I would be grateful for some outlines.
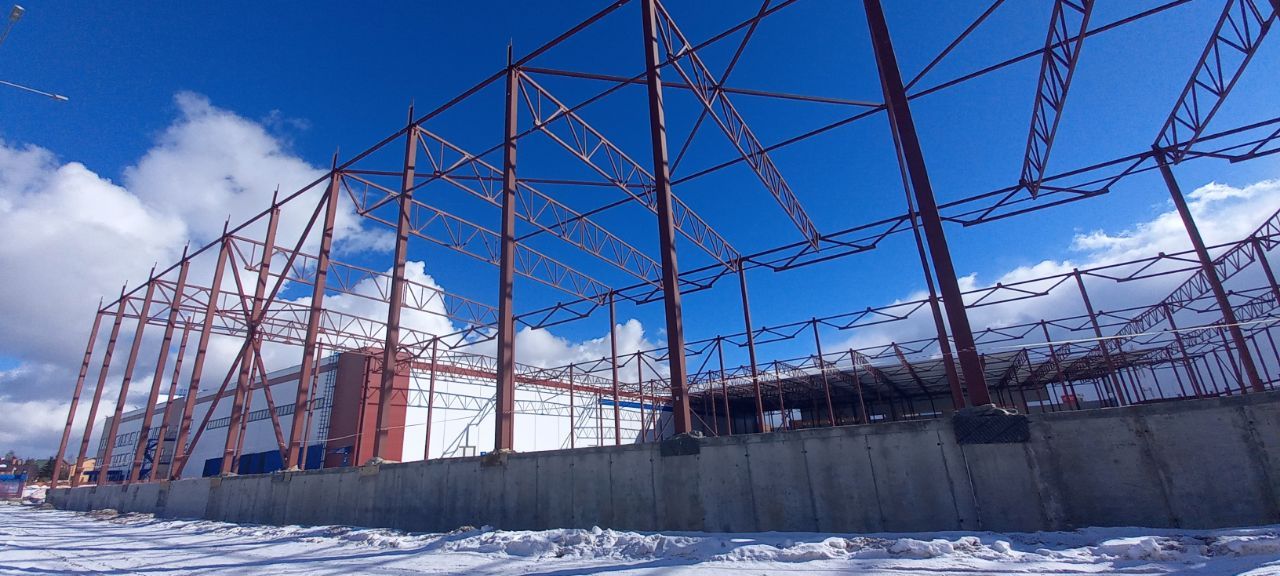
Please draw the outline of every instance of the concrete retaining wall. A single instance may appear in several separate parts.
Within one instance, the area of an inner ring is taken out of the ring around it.
[[[1280,523],[1280,393],[1031,416],[1031,441],[1018,444],[958,445],[948,421],[907,422],[704,439],[676,448],[650,444],[509,455],[499,461],[465,458],[366,467],[50,491],[50,501],[59,508],[85,511],[106,508],[163,516],[274,524],[341,524],[397,528],[413,531],[447,531],[463,525],[489,525],[509,529],[599,526],[637,530],[880,532],[885,531],[988,530],[1012,531],[1057,530],[1085,526],[1131,525],[1199,528]]]

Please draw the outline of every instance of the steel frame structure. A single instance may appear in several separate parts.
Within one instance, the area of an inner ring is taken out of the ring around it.
[[[1227,0],[1206,46],[1153,144],[1116,158],[1051,174],[1048,162],[1085,40],[1179,7],[1191,0],[1176,0],[1097,26],[1091,0],[1054,0],[1044,46],[923,88],[923,80],[1003,4],[996,0],[915,76],[904,79],[880,0],[863,0],[883,102],[733,87],[728,80],[758,26],[799,0],[765,0],[754,15],[698,42],[685,35],[671,9],[658,0],[614,0],[569,30],[518,59],[509,47],[506,66],[437,108],[409,119],[397,132],[345,161],[335,155],[329,172],[195,250],[96,311],[55,464],[63,465],[103,320],[111,323],[71,478],[82,471],[123,325],[129,322],[131,341],[112,414],[115,429],[128,399],[147,324],[164,329],[143,419],[149,426],[176,334],[181,336],[168,396],[185,398],[176,423],[166,413],[158,434],[177,433],[168,476],[175,479],[208,429],[213,407],[196,423],[194,409],[214,335],[240,342],[212,401],[232,400],[220,471],[236,472],[255,384],[266,376],[263,345],[301,347],[294,408],[313,405],[322,352],[374,351],[379,380],[375,456],[382,456],[383,416],[396,393],[395,374],[415,370],[431,374],[427,422],[437,399],[496,413],[496,451],[512,450],[517,411],[579,414],[574,397],[596,397],[595,439],[621,441],[620,401],[639,402],[641,440],[663,437],[659,408],[672,411],[670,433],[741,433],[940,416],[951,409],[993,403],[1029,410],[1057,410],[1263,391],[1280,381],[1280,356],[1272,337],[1280,292],[1265,253],[1280,243],[1280,213],[1239,243],[1206,246],[1172,172],[1182,162],[1206,160],[1240,162],[1280,152],[1280,115],[1230,127],[1210,125],[1276,20],[1277,0]],[[964,291],[957,280],[944,224],[971,227],[1100,197],[1141,173],[1160,171],[1194,249]],[[911,112],[913,102],[1036,57],[1041,63],[1022,170],[1004,187],[939,203]],[[904,213],[825,232],[813,223],[773,152],[884,113],[907,195]],[[753,326],[747,280],[750,270],[789,271],[874,250],[887,240],[909,231],[915,239],[928,297],[775,326]],[[663,301],[667,342],[662,348],[620,354],[614,329],[610,330],[610,356],[550,369],[515,362],[515,327],[545,328],[587,318],[605,307],[613,329],[617,302],[639,305]],[[681,185],[742,164],[781,208],[791,243],[744,254],[676,194]],[[630,76],[559,69],[541,64],[540,56],[607,18],[624,19],[639,17],[645,68]],[[424,242],[498,267],[496,306],[407,278],[410,242]],[[748,98],[819,103],[852,109],[849,116],[766,145],[733,101]],[[633,84],[646,90],[649,156],[641,162],[589,121],[592,105]],[[686,342],[680,298],[712,288],[727,276],[735,278],[742,302],[743,330]],[[503,86],[501,142],[472,151],[443,135],[432,122],[492,86]],[[338,213],[348,202],[359,217],[395,231],[394,255],[386,273],[338,259],[334,247]],[[1061,299],[1074,290],[1084,313],[970,327],[985,307],[1038,298]],[[589,177],[540,178],[517,175],[517,150],[537,140],[561,150]],[[603,223],[602,214],[635,203],[655,218],[658,255],[651,256]],[[1148,282],[1150,293],[1173,285],[1187,277],[1163,299],[1117,310],[1095,310],[1087,286]],[[711,167],[674,176],[700,127],[709,121],[737,155]],[[697,121],[672,158],[664,96],[675,91],[692,95],[700,107]],[[931,314],[930,337],[891,337],[872,345],[835,348],[830,334],[875,327],[911,334],[916,312]],[[281,406],[262,389],[285,466],[301,466],[307,422],[296,416],[286,431],[277,419]],[[535,245],[543,235],[635,278],[635,284],[615,285]],[[428,186],[444,188],[501,210],[493,228],[422,193]],[[563,185],[614,191],[622,197],[589,210],[575,209],[545,190]],[[567,296],[552,306],[516,312],[515,277],[526,278]],[[492,404],[435,391],[436,373],[495,386]],[[547,78],[605,82],[609,87],[575,103],[551,91]],[[429,333],[401,322],[404,311],[442,317],[461,328],[449,334]],[[812,337],[814,354],[761,360],[762,346]],[[386,316],[351,313],[325,303],[335,295],[385,305]],[[710,68],[703,51],[742,35],[725,69]],[[568,406],[516,401],[516,388],[568,394]],[[149,429],[143,429],[125,482],[161,480],[141,474]],[[712,260],[681,271],[676,257],[678,237]],[[281,210],[287,206],[309,215],[300,231],[280,236]],[[1267,282],[1228,289],[1224,284],[1256,261]],[[180,374],[190,336],[196,344],[185,389]],[[745,364],[725,365],[725,348],[747,352]],[[477,354],[469,347],[496,339],[496,357]],[[309,286],[310,298],[282,294]],[[566,442],[576,448],[576,426]]]

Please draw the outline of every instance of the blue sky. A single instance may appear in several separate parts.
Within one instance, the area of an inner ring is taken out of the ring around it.
[[[508,40],[521,55],[599,9],[600,2],[388,2],[369,7],[340,3],[109,3],[24,1],[28,14],[0,49],[0,78],[66,94],[72,101],[59,103],[0,88],[0,139],[13,146],[36,145],[118,183],[181,114],[175,93],[202,94],[212,105],[261,124],[306,163],[323,168],[337,146],[348,156],[400,128],[411,100],[422,113],[501,68]],[[1049,168],[1052,173],[1144,150],[1151,144],[1194,65],[1223,3],[1217,0],[1197,0],[1087,41]],[[943,201],[1014,184],[1020,168],[1040,61],[1033,59],[912,103],[937,196]],[[803,1],[784,9],[761,25],[728,85],[874,101],[881,99],[861,7],[857,2]],[[903,196],[883,114],[774,153],[775,161],[821,230],[831,231],[903,212]],[[1099,229],[1119,233],[1168,209],[1166,192],[1154,174],[1129,179],[1106,197],[969,229],[947,228],[958,270],[987,284],[1015,267],[1085,257],[1068,250],[1077,234]],[[891,302],[923,287],[912,242],[900,234],[876,251],[786,274],[751,273],[753,307],[757,327]],[[744,253],[797,240],[798,234],[754,177],[741,166],[679,186],[676,192]],[[1010,1],[918,85],[927,87],[1043,45],[1051,2]],[[904,76],[910,79],[984,8],[985,2],[888,2],[886,10]],[[543,66],[631,76],[640,70],[639,6],[632,3],[538,61]],[[1274,40],[1264,46],[1211,129],[1270,118],[1280,92],[1280,50]],[[733,100],[765,145],[850,114],[851,108],[737,97]],[[582,115],[644,165],[649,163],[643,89],[636,87],[582,111]],[[476,151],[501,139],[500,88],[495,86],[427,128]],[[445,288],[493,304],[495,269],[418,241],[412,251]],[[740,330],[736,287],[727,281],[713,291],[686,298],[687,335],[691,340]],[[760,7],[753,2],[670,2],[671,13],[695,42],[749,16]],[[1200,161],[1177,167],[1178,176],[1188,191],[1214,180],[1237,186],[1276,176],[1275,158],[1237,165]],[[552,147],[532,139],[521,147],[521,175],[549,177],[583,174]],[[651,216],[629,205],[600,220],[657,258]],[[724,136],[707,123],[675,177],[734,157]],[[674,156],[698,111],[690,95],[668,90],[668,122]],[[617,199],[617,193],[549,188],[544,191],[581,210]],[[566,101],[575,102],[604,87],[584,80],[538,80]],[[518,310],[539,308],[565,297],[527,281],[518,283]],[[1157,5],[1157,2],[1099,2],[1092,23],[1102,24]],[[659,305],[619,309],[620,318],[637,317],[655,341],[662,322]],[[606,330],[604,316],[556,329],[571,340],[597,337]],[[736,34],[702,56],[718,74],[737,45]],[[679,253],[685,269],[708,261],[686,242]],[[472,205],[467,212],[496,230],[497,212]],[[385,267],[390,255],[370,253],[355,258],[373,267]],[[607,268],[598,277],[619,286],[633,281]],[[0,349],[0,371],[20,363],[19,356]],[[588,263],[562,245],[553,253],[570,262]]]

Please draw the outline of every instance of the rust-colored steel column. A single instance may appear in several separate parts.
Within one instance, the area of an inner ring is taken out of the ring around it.
[[[955,358],[952,351],[944,318],[937,294],[925,244],[920,231],[918,212],[912,198],[910,180],[906,171],[900,137],[896,128],[891,130],[899,165],[905,200],[908,207],[908,215],[927,291],[930,310],[938,340],[939,350],[942,355],[944,370],[950,388],[954,411],[965,407],[965,398],[962,385],[955,364]]]
[[[1122,406],[1128,403],[1121,384],[1118,379],[1117,372],[1108,349],[1108,341],[1103,337],[1097,317],[1082,279],[1082,276],[1078,269],[1073,269],[1073,273],[1094,333],[1101,353],[1108,370],[1107,377],[1112,389],[1112,394],[1116,398],[1117,404]]]
[[[1265,353],[1262,349],[1256,333],[1247,336],[1247,340],[1253,344],[1254,352],[1259,358],[1265,358]],[[1262,376],[1263,380],[1270,388],[1274,388],[1273,381],[1269,369],[1265,361],[1261,362]]]
[[[1176,380],[1179,390],[1180,398],[1184,398],[1188,397],[1187,391],[1182,379],[1175,366],[1171,361],[1170,369]],[[1200,397],[1197,393],[1195,397]],[[1195,392],[1193,389],[1193,395]]]
[[[1203,273],[1210,286],[1222,315],[1224,323],[1230,334],[1232,342],[1237,351],[1239,362],[1253,392],[1263,392],[1265,389],[1242,331],[1223,285],[1177,181],[1165,157],[1165,151],[1154,145],[1154,157],[1191,242],[1200,262]]]
[[[672,199],[661,80],[656,0],[641,0],[642,8],[648,101],[655,190],[667,335],[667,342],[674,429],[675,434],[686,434],[692,430],[692,426],[686,369],[682,313],[672,206]]]
[[[137,482],[140,478],[141,470],[146,454],[149,435],[152,429],[151,421],[154,416],[155,406],[158,401],[160,388],[163,378],[185,288],[190,263],[186,258],[186,250],[184,251],[168,315],[152,380],[152,384],[144,411],[139,432],[139,439],[128,476],[127,483]],[[156,451],[153,456],[150,478],[153,478],[159,462],[156,457],[164,440],[162,436],[158,436]]]
[[[258,329],[261,319],[264,314],[266,289],[270,274],[270,268],[281,210],[274,197],[269,215],[250,313],[247,323],[246,346],[243,351],[224,449],[221,474],[237,473],[239,466],[239,455],[244,434],[242,428],[247,425],[247,408],[252,396],[252,376],[255,365],[254,359],[260,347],[260,335]],[[259,375],[265,386],[266,373]]]
[[[718,414],[717,414],[715,389],[713,385],[709,385],[707,392],[703,394],[700,404],[705,411],[705,406],[710,405],[710,416],[711,420],[709,424],[711,433],[716,436],[719,436]],[[699,415],[699,419],[703,421],[704,425],[709,423]],[[710,399],[706,399],[709,393]]]
[[[358,414],[355,438],[355,446],[352,453],[351,460],[354,465],[359,465],[359,458],[366,455],[363,453],[366,423],[367,417],[367,407],[369,399],[369,378],[364,378],[361,383],[360,402],[359,406],[361,407]],[[364,356],[364,373],[368,374],[373,360],[371,356]]]
[[[294,403],[294,414],[291,420],[285,469],[299,468],[299,462],[305,459],[305,447],[302,442],[305,431],[301,408],[310,398],[312,377],[315,372],[315,360],[318,356],[317,349],[320,321],[324,312],[323,305],[327,282],[340,188],[340,175],[334,170],[331,174],[330,181],[325,200],[325,214],[307,323],[307,330],[303,346],[303,353],[299,373],[299,380]],[[333,161],[336,166],[336,153]]]
[[[1068,389],[1067,381],[1061,367],[1060,361],[1047,328],[1047,323],[1042,319],[1040,323],[1045,340],[1049,353],[1051,362],[1054,368],[1057,377],[1064,392]],[[1075,394],[1074,386],[1070,387],[1073,402],[1078,407],[1078,399]]]
[[[71,474],[71,483],[73,487],[79,485],[80,479],[92,434],[97,413],[101,400],[113,354],[120,330],[126,305],[124,288],[121,289],[121,296],[114,317],[113,322],[91,405],[76,462]]]
[[[58,450],[54,459],[51,483],[56,488],[62,469],[63,459],[67,449],[74,420],[84,383],[91,360],[97,334],[100,328],[102,315],[102,301],[100,300],[95,314],[85,352],[74,388],[66,422]],[[88,427],[92,427],[91,421]]]
[[[858,400],[862,423],[869,424],[869,418],[867,412],[863,391],[861,387],[860,380],[857,370],[857,362],[858,354],[851,348],[850,353],[853,376],[853,381]]]
[[[576,448],[575,417],[576,419],[575,410],[574,377],[574,365],[570,364],[568,370],[569,413],[570,428],[569,435],[569,445],[571,449]]]
[[[716,345],[719,365],[719,371],[721,391],[724,401],[724,411],[726,419],[726,431],[729,436],[733,435],[732,422],[732,417],[727,389],[727,384],[725,372],[725,364],[723,354],[723,343],[724,341],[722,337],[718,337]]]
[[[217,301],[219,297],[225,269],[229,254],[229,246],[224,232],[211,283],[200,335],[194,360],[178,433],[175,443],[174,454],[171,461],[179,465],[170,465],[170,479],[179,478],[186,461],[188,452],[186,443],[189,433],[203,374],[214,317],[217,313]]]
[[[431,370],[429,374],[429,384],[427,404],[426,430],[424,446],[424,460],[429,459],[429,454],[432,428],[433,418],[434,394],[436,383],[436,377],[438,357],[438,349],[439,337],[432,338],[431,353]]]
[[[828,409],[829,423],[832,427],[836,427],[836,422],[832,400],[830,386],[828,376],[825,367],[822,348],[818,330],[818,321],[814,317],[811,321],[817,355],[817,361],[824,386],[826,398],[826,404]]]
[[[158,434],[158,441],[156,451],[153,457],[153,467],[149,479],[154,481],[160,478],[156,475],[164,453],[165,440],[172,425],[171,420],[173,402],[177,392],[178,383],[191,329],[188,323],[183,330],[175,360],[172,377],[168,391],[165,408]],[[170,466],[165,473],[172,469],[173,461],[171,457]]]
[[[498,306],[497,351],[495,410],[496,420],[495,450],[514,450],[515,401],[515,337],[513,304],[515,240],[516,178],[516,138],[518,123],[518,70],[510,64],[512,48],[508,47],[503,175],[501,235]]]
[[[1272,268],[1266,257],[1264,246],[1259,238],[1254,237],[1251,242],[1254,249],[1255,257],[1258,261],[1267,279],[1273,297],[1278,304],[1280,304],[1280,287],[1277,283],[1276,277]]]
[[[301,443],[302,449],[302,454],[297,463],[299,470],[305,470],[307,462],[306,454],[307,448],[310,444],[311,427],[312,423],[316,397],[319,386],[319,374],[321,370],[321,363],[323,356],[323,346],[317,343],[310,385],[310,392],[306,400],[305,423],[303,427],[303,435]],[[318,439],[323,443],[327,438]],[[299,409],[295,405],[295,412]]]
[[[930,181],[881,5],[879,0],[864,0],[867,18],[891,127],[897,134],[902,147],[902,159],[909,175],[933,265],[943,300],[943,304],[956,346],[961,370],[971,405],[983,405],[991,402],[987,384],[979,362],[975,344]]]
[[[243,446],[246,441],[246,434],[248,422],[248,416],[253,410],[252,406],[253,396],[251,387],[245,395],[245,400],[240,410],[239,425],[238,429],[230,432],[235,434],[234,450],[231,456],[231,473],[238,473],[240,457],[242,453]],[[255,379],[255,375],[261,376],[255,367],[251,368],[249,377],[250,387]]]
[[[1242,395],[1247,393],[1246,381],[1245,376],[1241,371],[1231,354],[1231,346],[1224,331],[1219,327],[1217,331],[1222,342],[1224,352],[1227,358],[1227,362],[1231,365],[1232,371],[1240,387],[1240,391]],[[1227,384],[1229,389],[1229,382],[1227,382],[1227,375],[1225,369],[1222,369],[1224,380]]]
[[[399,212],[392,278],[389,299],[385,339],[382,357],[382,369],[373,442],[373,457],[387,458],[382,453],[383,440],[389,431],[385,429],[385,419],[390,410],[395,378],[399,362],[400,320],[404,294],[405,268],[409,232],[411,225],[412,194],[415,183],[417,126],[413,124],[413,105],[409,109],[409,124],[406,130],[406,146],[402,182],[398,205]]]
[[[615,301],[614,293],[610,291],[609,300],[609,312],[611,359],[611,370],[614,430],[615,436],[615,446],[621,445],[621,437],[619,393],[618,349],[616,329]]]
[[[764,416],[762,392],[757,365],[756,351],[744,267],[740,259],[737,264],[741,298],[749,361],[756,404],[756,413],[758,432],[764,432],[765,423]]]
[[[115,441],[128,392],[136,365],[149,315],[149,310],[154,296],[155,286],[155,279],[153,275],[148,281],[143,302],[139,311],[139,315],[115,408],[109,429],[105,437],[105,450],[98,468],[97,486],[102,486],[107,483]],[[139,437],[137,441],[145,446],[147,438]]]
[[[645,399],[644,392],[643,369],[641,358],[641,352],[637,350],[635,357],[637,368],[637,379],[638,391],[640,398],[640,423],[641,425],[639,434],[641,443],[646,440],[647,422],[645,412]],[[655,402],[654,409],[656,412],[657,407]]]
[[[1159,378],[1154,366],[1148,365],[1149,370],[1152,376],[1154,385],[1159,396],[1161,400],[1167,399],[1163,391],[1163,387],[1160,385]]]
[[[789,419],[785,404],[784,394],[781,374],[780,371],[780,364],[776,362],[774,364],[774,372],[778,396],[780,411],[780,425],[784,430]]]
[[[1162,304],[1166,318],[1174,337],[1184,369],[1188,372],[1188,376],[1197,398],[1203,397],[1204,395],[1199,381],[1188,361],[1188,354],[1177,325],[1174,320],[1172,311],[1168,304]]]

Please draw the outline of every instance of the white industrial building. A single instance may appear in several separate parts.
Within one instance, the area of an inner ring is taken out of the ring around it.
[[[430,458],[480,456],[494,445],[495,424],[493,376],[488,373],[442,361],[434,376],[434,394],[430,394],[433,365],[413,362],[410,376],[397,378],[387,422],[389,433],[383,444],[388,461],[409,461]],[[307,449],[304,469],[358,465],[371,458],[381,373],[375,368],[377,351],[338,353],[322,359],[310,411],[302,410],[302,417],[309,419],[302,443]],[[599,387],[574,388],[572,395],[561,381],[516,386],[516,450],[522,452],[614,444],[614,404],[611,394]],[[267,381],[281,434],[278,438],[262,380],[254,380],[237,471],[242,474],[268,472],[281,469],[280,439],[287,443],[293,418],[299,366],[268,373]],[[220,471],[233,402],[234,382],[224,393],[182,472],[183,478],[216,475]],[[641,403],[633,396],[619,400],[620,443],[634,443],[643,435],[649,439],[670,433],[669,408],[646,401]],[[168,476],[185,398],[157,404],[153,417],[141,476],[150,478],[165,411],[172,411],[159,459],[158,477]],[[107,468],[112,481],[127,477],[135,455],[144,410],[140,408],[123,414]],[[191,419],[189,442],[206,416],[216,394],[210,393],[197,398]],[[97,455],[102,462],[112,418],[108,417],[103,424]]]

